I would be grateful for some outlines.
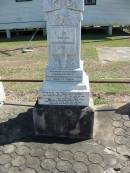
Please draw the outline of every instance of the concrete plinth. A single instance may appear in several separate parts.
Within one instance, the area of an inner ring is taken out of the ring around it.
[[[93,131],[94,115],[94,111],[90,107],[76,106],[55,106],[39,105],[38,102],[37,102],[33,111],[33,117],[34,121],[35,133],[36,135],[55,136],[59,137],[78,138],[82,138],[89,139],[93,137]]]

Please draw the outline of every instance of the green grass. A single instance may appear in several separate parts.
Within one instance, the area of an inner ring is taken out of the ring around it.
[[[95,97],[94,101],[94,105],[100,105],[109,104],[109,103],[106,99],[102,98],[99,98]]]
[[[34,47],[34,52],[26,53],[21,53],[21,48],[24,48],[28,46],[29,37],[22,37],[18,38],[14,38],[9,41],[0,39],[0,75],[2,78],[15,79],[41,79],[44,77],[44,73],[47,62],[48,53],[47,46],[47,40],[40,37],[36,38],[32,43],[32,47]],[[106,35],[84,34],[82,36],[81,55],[84,62],[84,67],[86,72],[88,73],[91,80],[108,79],[126,78],[130,78],[130,62],[110,62],[105,64],[101,64],[98,58],[96,47],[108,46],[109,47],[130,47],[130,38],[122,38],[115,35],[111,37],[107,37]],[[8,101],[13,100],[20,99],[24,101],[35,101],[37,95],[36,91],[40,86],[40,84],[28,83],[24,84],[18,83],[6,83],[4,84],[6,91]],[[97,93],[103,94],[108,93],[112,94],[116,97],[122,93],[122,94],[126,95],[130,94],[130,85],[123,84],[92,84],[91,87],[93,93],[95,93],[94,100],[95,104],[103,104],[111,101],[104,97],[103,98],[97,97]],[[19,50],[14,50],[19,48]]]

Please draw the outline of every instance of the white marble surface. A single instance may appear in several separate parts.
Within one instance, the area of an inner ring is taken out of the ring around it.
[[[82,11],[83,13],[84,9],[84,0],[43,0],[43,8],[45,9],[42,9],[46,12],[49,12],[58,10],[62,8],[62,7],[66,7],[65,8],[77,11]]]
[[[74,105],[85,106],[89,105],[90,92],[89,83],[88,77],[83,70],[83,63],[81,60],[81,29],[82,14],[84,9],[84,0],[44,0],[44,7],[45,7],[44,11],[46,11],[47,25],[48,50],[48,64],[46,68],[45,76],[45,80],[42,86],[39,91],[38,98],[39,104],[50,105]]]
[[[52,105],[73,105],[84,106],[89,105],[90,97],[90,93],[89,82],[88,78],[84,72],[83,82],[63,82],[49,81],[45,81],[43,84],[43,85],[39,91],[39,96],[38,101],[39,99],[39,104]]]
[[[2,82],[0,82],[0,105],[4,102],[5,98],[5,94],[4,89]]]

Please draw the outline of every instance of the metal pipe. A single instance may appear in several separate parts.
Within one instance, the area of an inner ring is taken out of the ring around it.
[[[116,84],[130,84],[130,80],[90,80],[90,83],[104,84],[107,83],[105,84],[110,83],[113,84],[111,83]],[[25,79],[0,79],[0,82],[14,82],[19,83],[17,82],[27,83],[25,82],[30,83],[28,82],[32,83],[30,82],[35,83],[43,82],[43,80],[39,80]]]
[[[101,84],[106,83],[106,84],[110,83],[113,84],[111,83],[116,84],[130,84],[130,80],[91,80],[90,83],[97,83]]]
[[[30,105],[22,103],[16,104],[18,103],[12,103],[4,102],[4,105],[9,106],[19,106],[23,107],[21,106],[26,107],[31,107],[32,108],[36,106],[34,105]],[[108,109],[95,109],[95,112],[106,112],[113,111],[111,112],[118,110],[115,108],[112,108]]]
[[[37,80],[23,79],[0,79],[1,82],[17,82],[15,83],[20,82],[26,83],[27,81],[27,83],[32,82],[34,83],[37,82],[35,83],[39,82],[43,82],[43,80]]]
[[[19,106],[23,107],[21,106],[26,107],[36,107],[34,105],[30,105],[22,103],[17,104],[19,103],[12,103],[4,102],[4,105],[11,106]]]

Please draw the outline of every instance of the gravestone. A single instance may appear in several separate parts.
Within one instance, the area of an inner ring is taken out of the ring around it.
[[[84,0],[44,0],[44,12],[46,13],[47,27],[48,49],[48,64],[46,68],[45,76],[45,80],[40,89],[38,93],[38,100],[34,109],[34,125],[36,134],[40,134],[52,136],[59,136],[77,138],[88,138],[92,137],[93,121],[94,112],[91,108],[90,101],[90,93],[89,80],[86,74],[83,69],[83,63],[81,59],[81,22],[83,18]]]

